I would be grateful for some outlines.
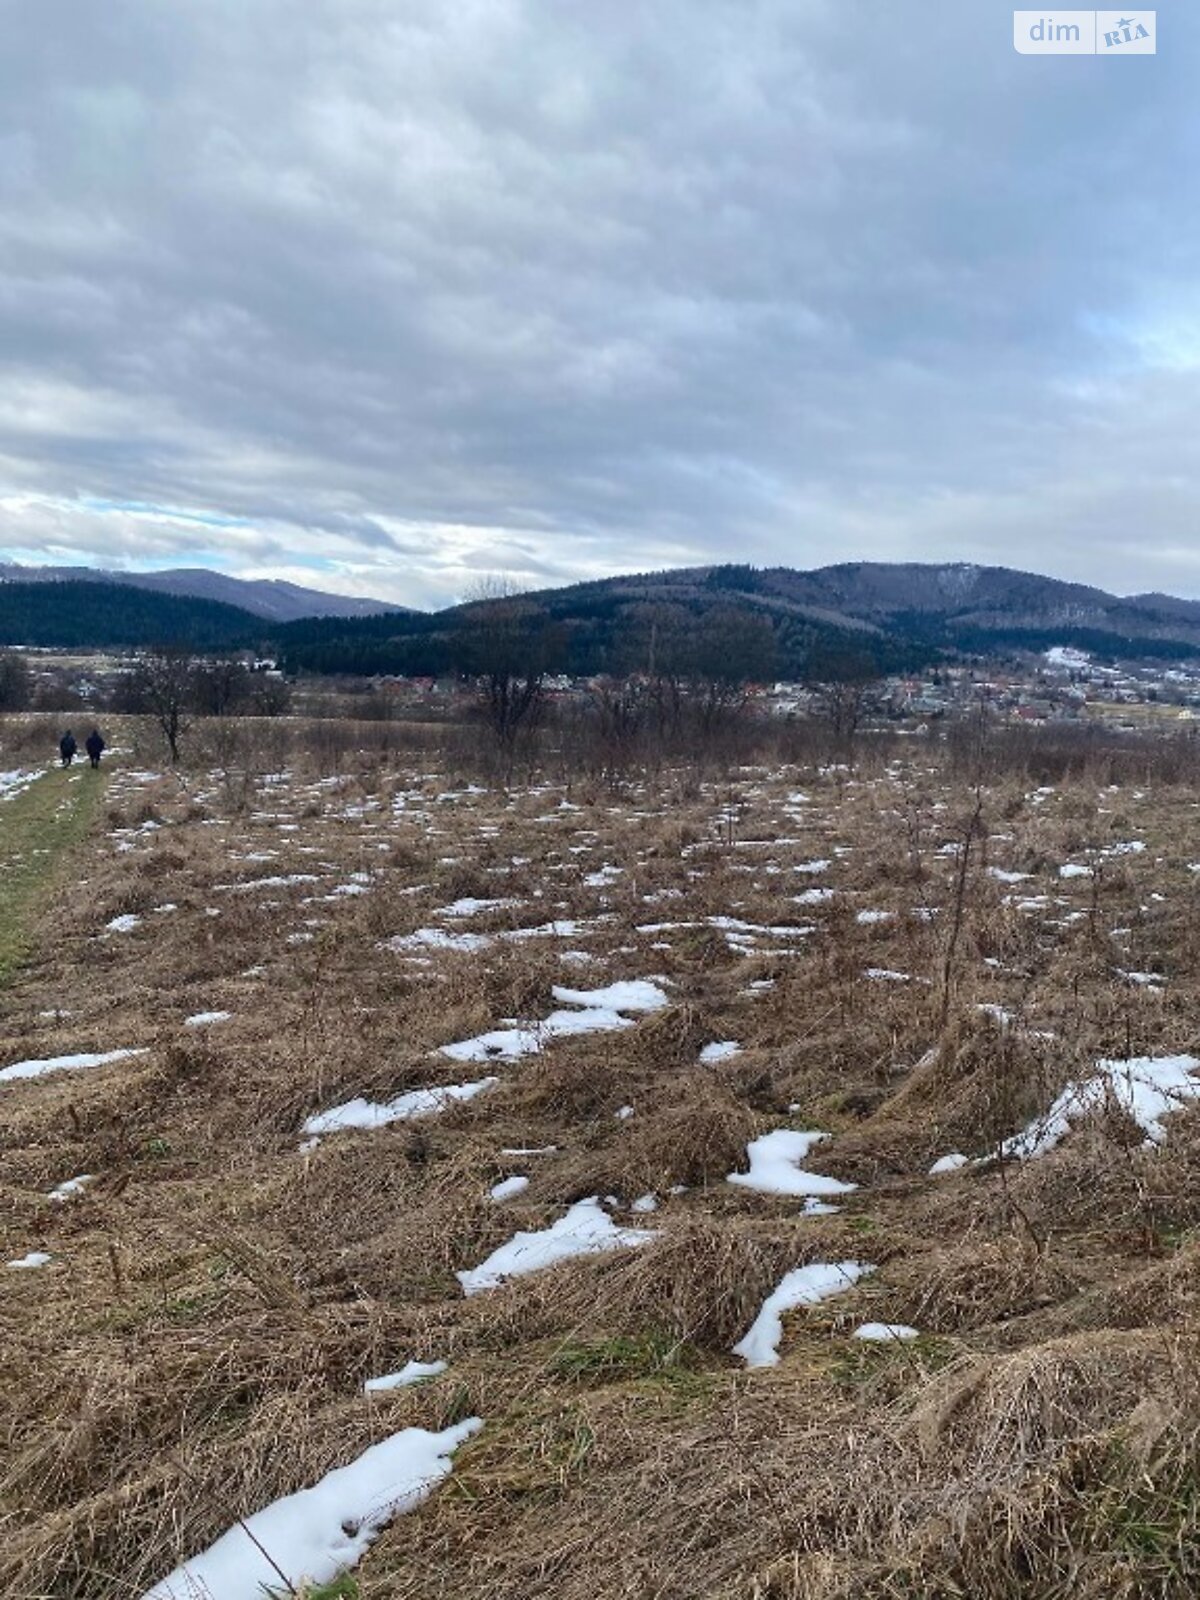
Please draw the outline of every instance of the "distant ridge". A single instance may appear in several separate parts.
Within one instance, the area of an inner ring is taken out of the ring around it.
[[[841,563],[810,571],[731,564],[618,576],[514,597],[533,628],[552,624],[560,669],[573,676],[643,671],[652,654],[661,663],[668,640],[717,638],[735,612],[769,643],[760,665],[778,677],[907,672],[937,661],[1043,651],[1068,645],[1110,660],[1179,660],[1200,658],[1200,602],[1156,594],[1119,597],[1096,588],[1001,567],[956,563]],[[280,584],[232,579],[204,572],[119,575],[112,580],[84,569],[0,567],[0,643],[86,648],[181,642],[196,648],[267,648],[291,669],[321,673],[434,675],[472,671],[471,637],[492,608],[511,606],[511,599],[485,600],[430,613],[385,606],[353,613],[313,610],[282,620],[297,605],[377,606]],[[176,592],[178,581],[201,583],[208,593]],[[212,591],[245,597],[233,606]]]
[[[169,594],[103,582],[67,579],[54,582],[0,582],[0,645],[86,651],[165,646],[186,648],[201,652],[255,649],[268,642],[275,626],[244,609],[211,599]]]
[[[562,628],[565,671],[585,675],[634,669],[646,661],[646,633],[655,614],[661,627],[703,632],[734,608],[771,624],[778,675],[837,673],[869,663],[878,672],[905,671],[960,655],[995,656],[1071,645],[1113,659],[1200,657],[1200,603],[1153,594],[1121,598],[1094,587],[1002,567],[962,563],[893,563],[844,562],[813,570],[729,564],[616,576],[524,595]],[[281,653],[293,667],[321,672],[434,674],[452,668],[462,653],[455,635],[470,618],[510,602],[495,600],[428,613],[348,619],[311,619],[286,625],[278,633]]]
[[[152,572],[131,572],[83,567],[27,566],[14,563],[0,563],[0,583],[88,581],[214,601],[237,607],[269,622],[284,623],[314,617],[352,618],[384,614],[406,614],[410,609],[379,600],[341,596],[279,580],[242,579],[201,568],[170,569]]]

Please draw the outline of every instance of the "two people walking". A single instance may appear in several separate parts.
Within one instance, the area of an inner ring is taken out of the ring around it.
[[[98,729],[94,728],[85,741],[85,747],[92,769],[99,769],[101,756],[106,747],[106,743]],[[62,767],[70,767],[79,747],[72,732],[67,729],[59,743]]]

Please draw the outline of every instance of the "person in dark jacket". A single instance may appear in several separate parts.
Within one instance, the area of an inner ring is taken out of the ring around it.
[[[67,768],[71,765],[77,749],[77,744],[72,732],[69,730],[64,733],[59,744],[62,766]]]
[[[92,769],[99,769],[101,756],[106,746],[105,742],[98,729],[93,729],[85,741],[85,747]]]

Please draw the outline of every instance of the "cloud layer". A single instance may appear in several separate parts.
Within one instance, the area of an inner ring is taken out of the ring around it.
[[[840,559],[963,559],[1021,565],[1116,588],[1200,593],[1196,424],[1200,354],[1195,87],[1200,24],[1165,12],[1158,56],[1125,61],[1015,55],[1009,12],[989,4],[921,14],[821,0],[664,0],[642,7],[522,0],[217,0],[182,8],[130,0],[49,0],[10,10],[0,82],[0,557],[129,565],[207,564],[429,605],[449,603],[481,572],[504,571],[532,585],[715,558],[810,566]]]

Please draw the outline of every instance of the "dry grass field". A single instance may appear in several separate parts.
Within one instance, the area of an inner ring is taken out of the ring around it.
[[[930,744],[854,768],[739,769],[715,782],[668,770],[647,784],[484,787],[440,767],[436,754],[267,773],[162,772],[142,753],[117,754],[96,822],[37,907],[30,958],[0,989],[0,1199],[5,1261],[41,1265],[0,1267],[1,1594],[19,1600],[137,1600],[230,1528],[399,1432],[482,1420],[424,1503],[389,1522],[347,1580],[301,1592],[385,1600],[792,1600],[1191,1596],[1199,1584],[1200,1113],[1189,1108],[1200,990],[1200,790],[1099,768],[1049,784],[1016,770],[974,785]],[[818,1263],[842,1269],[835,1293],[760,1320],[767,1297]],[[515,1238],[559,1225],[492,1269],[568,1257],[490,1285],[468,1275]],[[422,1383],[363,1392],[412,1361],[446,1365]],[[43,1071],[39,1062],[137,1052]]]

